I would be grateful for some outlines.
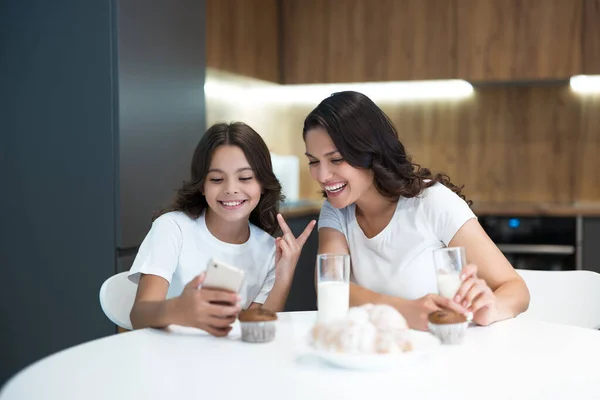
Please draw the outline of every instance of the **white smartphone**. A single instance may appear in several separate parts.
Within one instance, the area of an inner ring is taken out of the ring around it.
[[[205,274],[205,279],[202,285],[203,287],[227,290],[238,293],[241,289],[244,279],[244,271],[240,269],[227,264],[218,260],[212,259],[209,260]]]

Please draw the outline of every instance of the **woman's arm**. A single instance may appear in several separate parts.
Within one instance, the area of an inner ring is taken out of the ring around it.
[[[476,277],[470,284],[465,281],[458,293],[456,300],[468,304],[473,302],[476,323],[487,325],[494,322],[514,317],[527,310],[530,299],[529,292],[524,281],[489,237],[476,219],[470,219],[460,228],[449,243],[449,247],[465,247],[468,263],[477,265]],[[476,290],[477,278],[483,280],[491,290],[490,297],[485,292],[485,288],[481,291]],[[486,296],[485,306],[480,308],[481,303],[477,304],[478,297],[482,298]],[[480,309],[480,315],[476,315]]]
[[[453,301],[442,297],[436,294],[429,294],[421,298],[414,300],[409,300],[399,297],[381,294],[370,290],[354,283],[350,283],[350,306],[358,306],[369,303],[376,304],[387,304],[397,309],[406,319],[410,327],[414,329],[427,330],[427,316],[432,312],[444,308],[451,309],[461,313],[466,313],[466,309]],[[349,249],[345,236],[340,232],[332,228],[321,228],[319,231],[319,253],[326,253],[349,254]],[[316,284],[316,270],[315,272],[315,286]]]

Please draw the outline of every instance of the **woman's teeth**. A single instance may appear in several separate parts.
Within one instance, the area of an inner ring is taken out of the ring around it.
[[[330,186],[326,186],[324,187],[326,191],[334,193],[337,192],[341,191],[347,184],[348,183],[341,183],[339,184],[332,185]]]

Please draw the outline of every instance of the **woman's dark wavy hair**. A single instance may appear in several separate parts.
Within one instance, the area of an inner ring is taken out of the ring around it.
[[[273,172],[269,149],[260,135],[249,126],[240,122],[228,124],[221,123],[211,126],[202,137],[195,150],[191,165],[191,179],[183,184],[177,192],[173,203],[155,214],[154,219],[165,213],[173,211],[182,211],[192,218],[196,219],[209,207],[203,192],[204,183],[210,167],[212,156],[218,147],[224,145],[231,145],[239,147],[243,152],[262,188],[262,194],[258,204],[249,217],[250,222],[272,235],[278,233],[279,227],[276,217],[279,211],[279,204],[284,200],[281,184]]]
[[[307,116],[304,122],[303,133],[304,139],[309,130],[320,127],[327,131],[340,154],[352,167],[372,170],[374,174],[374,184],[379,193],[386,197],[396,199],[400,197],[412,198],[421,194],[423,190],[439,182],[452,190],[470,205],[473,203],[461,193],[463,187],[452,184],[448,176],[441,173],[433,174],[429,169],[412,162],[398,136],[397,130],[387,115],[370,99],[362,93],[351,91],[337,92],[325,99]]]

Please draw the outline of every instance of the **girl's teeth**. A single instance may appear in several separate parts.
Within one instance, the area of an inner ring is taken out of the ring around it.
[[[240,202],[223,202],[224,205],[229,206],[237,206],[243,203],[241,202],[243,201],[238,201]]]

